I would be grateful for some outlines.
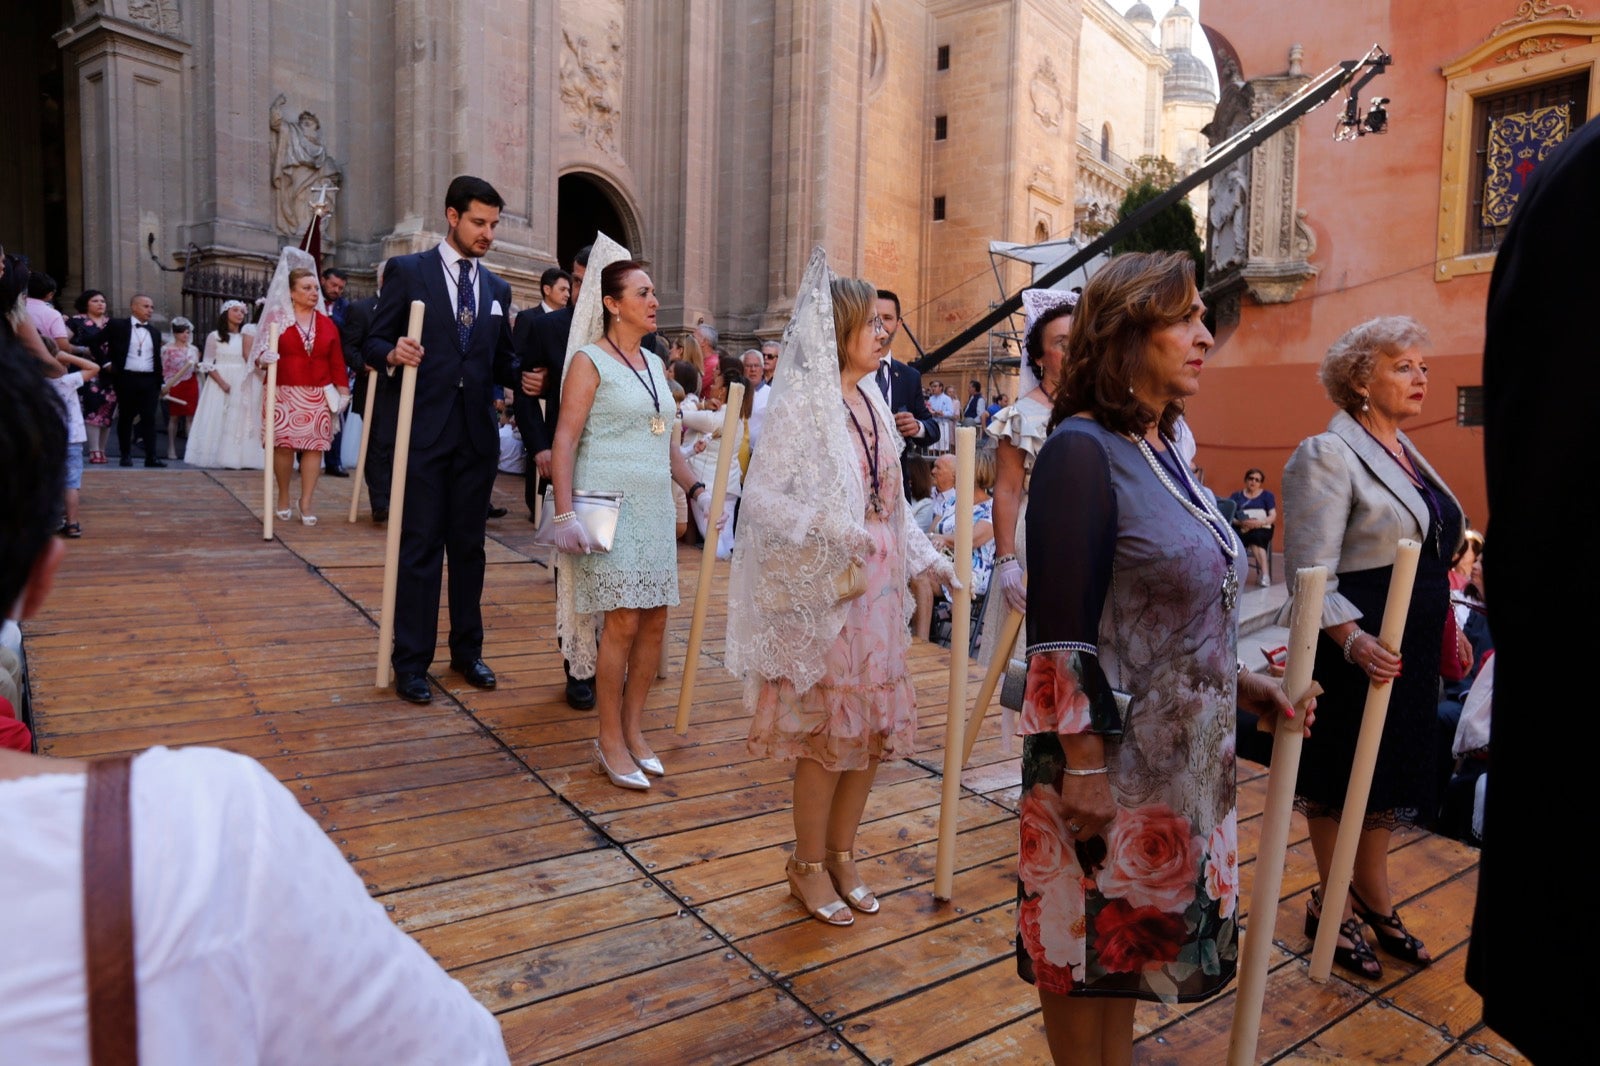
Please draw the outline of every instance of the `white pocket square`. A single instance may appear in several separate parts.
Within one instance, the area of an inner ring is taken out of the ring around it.
[[[503,316],[503,312],[498,300],[493,300],[490,312],[491,316]]]

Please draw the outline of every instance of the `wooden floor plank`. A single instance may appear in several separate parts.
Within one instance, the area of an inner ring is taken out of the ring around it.
[[[1036,994],[1014,975],[1017,744],[1007,753],[994,713],[984,721],[957,808],[955,899],[933,899],[949,656],[936,646],[914,641],[906,662],[921,708],[913,757],[882,766],[855,844],[862,875],[884,906],[845,930],[823,927],[790,897],[783,872],[793,841],[791,768],[749,753],[741,683],[723,668],[725,563],[713,584],[688,735],[673,729],[700,552],[679,550],[681,605],[668,613],[668,677],[648,693],[644,726],[670,773],[644,794],[617,790],[589,770],[595,712],[569,709],[552,624],[554,583],[518,514],[488,526],[484,653],[500,679],[495,691],[475,690],[447,668],[448,607],[442,602],[432,704],[418,708],[373,685],[384,529],[368,522],[280,526],[274,542],[260,540],[258,473],[173,470],[144,481],[98,467],[86,473],[84,520],[93,538],[71,545],[48,608],[25,626],[40,750],[59,756],[98,755],[155,745],[214,744],[260,758],[325,830],[397,922],[499,1014],[514,1062],[1037,1063],[1047,1058]],[[1295,816],[1277,909],[1261,1061],[1524,1061],[1481,1023],[1481,1006],[1461,978],[1478,862],[1476,851],[1413,829],[1393,835],[1390,871],[1407,923],[1441,958],[1427,969],[1384,958],[1385,977],[1369,983],[1341,973],[1320,986],[1306,978],[1305,898],[1317,875],[1303,818]],[[1141,1004],[1135,1016],[1138,1062],[1187,1064],[1225,1059],[1234,992],[1194,1005]],[[1239,763],[1241,900],[1248,904],[1267,780],[1262,767]],[[502,477],[494,498],[521,514],[521,481]]]

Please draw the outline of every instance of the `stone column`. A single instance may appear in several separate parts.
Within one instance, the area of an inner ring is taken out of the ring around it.
[[[103,289],[113,296],[112,314],[126,314],[127,301],[136,290],[151,294],[164,315],[178,306],[181,290],[180,274],[163,274],[147,256],[147,236],[154,233],[156,250],[169,256],[179,227],[185,220],[186,160],[191,152],[185,121],[184,65],[191,49],[188,42],[140,23],[96,13],[55,36],[66,55],[68,107],[78,118],[83,200],[82,261],[73,265],[84,286]]]
[[[426,0],[395,0],[394,9],[393,119],[395,132],[394,175],[394,228],[384,240],[383,253],[386,257],[420,251],[437,244],[444,234],[443,199],[461,151],[451,110],[457,102],[451,70],[457,61],[454,51],[457,35],[452,26],[452,6],[436,4]]]

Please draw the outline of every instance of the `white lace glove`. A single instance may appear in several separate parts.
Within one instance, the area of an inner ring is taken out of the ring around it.
[[[259,366],[264,367],[277,362],[281,356],[269,350],[261,353],[254,359]]]
[[[699,528],[703,530],[709,530],[710,526],[708,521],[712,492],[708,489],[704,489],[689,502]]]
[[[575,516],[560,520],[555,520],[551,535],[552,543],[557,550],[570,555],[586,555],[591,553],[594,546],[581,522]]]
[[[998,588],[1007,607],[1020,613],[1026,613],[1026,601],[1025,576],[1021,563],[1014,559],[1008,559],[997,567],[993,576],[993,585]]]
[[[952,591],[963,589],[962,585],[957,578],[955,568],[952,560],[941,554],[936,562],[928,568],[937,582]]]

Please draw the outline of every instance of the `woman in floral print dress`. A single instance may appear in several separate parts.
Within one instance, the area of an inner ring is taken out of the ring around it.
[[[1216,994],[1233,976],[1237,951],[1238,874],[1234,715],[1236,700],[1271,723],[1276,713],[1293,713],[1275,683],[1240,669],[1235,653],[1243,547],[1172,446],[1173,426],[1197,383],[1213,339],[1204,325],[1190,258],[1180,255],[1135,253],[1116,258],[1090,281],[1077,308],[1052,420],[1057,424],[1034,466],[1026,533],[1029,545],[1028,680],[1019,731],[1024,737],[1018,919],[1018,972],[1038,988],[1052,1054],[1057,1062],[1129,1062],[1136,1000],[1193,1001]]]

